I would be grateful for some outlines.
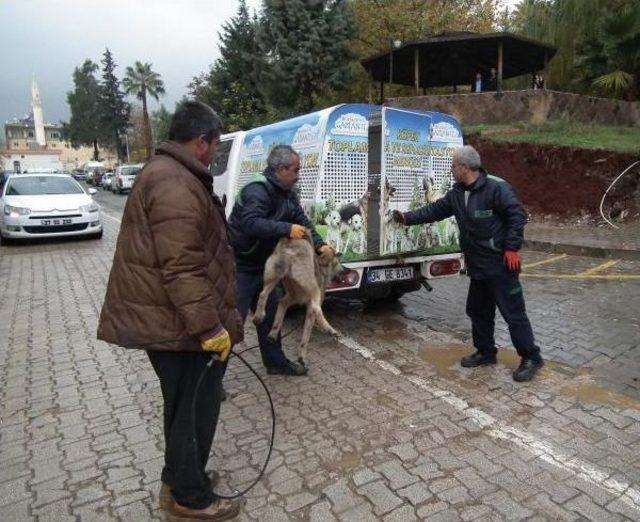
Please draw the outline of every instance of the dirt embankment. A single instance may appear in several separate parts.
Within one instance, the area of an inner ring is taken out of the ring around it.
[[[536,144],[491,142],[476,136],[469,136],[464,140],[475,147],[481,155],[484,167],[490,172],[507,180],[513,185],[534,220],[560,219],[564,221],[585,220],[598,216],[600,200],[610,183],[625,169],[640,158],[629,154]],[[637,220],[640,207],[640,166],[636,166],[619,180],[607,196],[605,203],[605,212],[618,219],[622,213],[625,221]]]

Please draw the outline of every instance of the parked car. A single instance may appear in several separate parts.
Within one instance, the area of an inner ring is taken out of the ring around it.
[[[105,172],[102,176],[101,185],[104,190],[110,190],[114,174],[113,172],[109,171],[110,172]]]
[[[85,172],[81,170],[75,170],[75,171],[71,173],[72,177],[77,181],[86,181],[87,176]]]
[[[89,189],[89,195],[72,176],[61,174],[21,174],[19,175],[10,175],[0,191],[0,242],[5,243],[14,239],[23,239],[41,237],[76,236],[76,235],[89,236],[97,239],[101,238],[103,232],[99,207],[90,196],[96,193],[96,189]]]
[[[144,164],[140,163],[138,164],[127,164],[116,167],[115,174],[111,186],[112,192],[120,194],[130,191],[138,174],[143,168]]]

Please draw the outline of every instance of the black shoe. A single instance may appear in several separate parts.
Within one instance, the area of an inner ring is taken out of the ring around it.
[[[294,376],[302,376],[308,374],[308,368],[303,364],[287,360],[287,362],[282,366],[267,366],[266,369],[268,374],[272,374]]]
[[[540,368],[544,365],[544,361],[540,358],[535,359],[527,358],[522,358],[521,362],[519,366],[513,373],[513,379],[518,382],[524,382],[532,380],[535,375]]]
[[[471,368],[485,365],[494,364],[497,362],[496,353],[494,352],[482,352],[478,351],[470,355],[466,356],[461,359],[461,366]]]

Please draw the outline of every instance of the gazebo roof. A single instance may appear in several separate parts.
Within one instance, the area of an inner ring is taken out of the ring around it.
[[[486,34],[467,31],[448,31],[424,40],[406,42],[398,48],[393,50],[393,84],[414,85],[414,57],[417,50],[419,59],[419,87],[426,87],[458,85],[471,83],[478,71],[487,72],[493,67],[497,68],[499,43],[503,45],[503,78],[509,78],[541,70],[545,67],[546,63],[557,51],[554,47],[525,37],[506,32],[490,33]],[[390,51],[361,60],[361,64],[370,74],[373,80],[389,83],[390,63]]]

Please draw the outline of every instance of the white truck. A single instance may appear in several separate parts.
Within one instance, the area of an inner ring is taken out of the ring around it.
[[[396,299],[407,292],[430,287],[427,280],[458,275],[464,264],[458,242],[458,229],[454,219],[430,225],[403,227],[391,221],[391,211],[414,209],[441,197],[451,184],[451,155],[454,148],[462,145],[462,131],[456,119],[448,115],[427,111],[399,109],[363,104],[344,104],[251,130],[223,135],[211,170],[214,176],[214,190],[223,200],[227,215],[231,212],[237,195],[244,185],[265,169],[267,156],[276,144],[289,144],[300,154],[302,167],[298,187],[302,204],[321,236],[341,254],[345,270],[328,288],[328,292],[371,300]]]

